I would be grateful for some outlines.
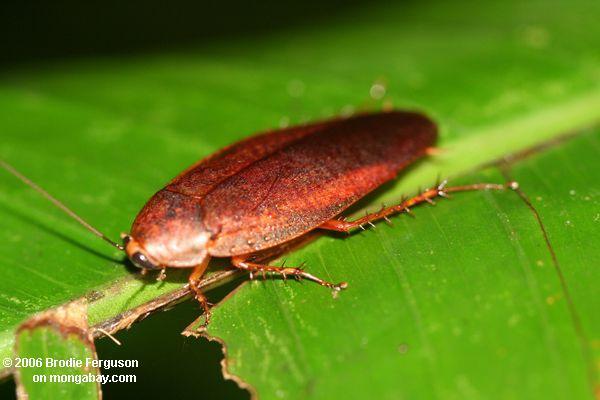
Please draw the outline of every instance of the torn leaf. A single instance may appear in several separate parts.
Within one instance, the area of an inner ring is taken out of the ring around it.
[[[78,301],[44,312],[33,317],[19,327],[15,343],[13,363],[17,388],[18,399],[83,399],[101,399],[100,371],[94,364],[97,358],[92,336],[88,330],[87,315],[87,305],[85,301]]]

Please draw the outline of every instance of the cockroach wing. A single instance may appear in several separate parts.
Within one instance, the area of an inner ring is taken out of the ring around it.
[[[236,174],[256,161],[265,157],[292,142],[322,128],[323,124],[314,124],[309,126],[300,126],[258,135],[239,142],[214,154],[194,165],[179,175],[163,189],[156,193],[146,204],[137,216],[131,228],[131,235],[133,239],[128,247],[134,250],[140,247],[144,249],[147,256],[152,258],[157,265],[166,265],[172,267],[188,267],[201,262],[207,254],[206,240],[214,234],[204,227],[201,206],[202,198],[224,180]]]
[[[251,164],[269,155],[292,142],[306,136],[310,135],[330,122],[326,121],[309,125],[293,127],[260,134],[240,141],[213,154],[193,165],[180,174],[169,183],[164,189],[200,199],[212,190],[216,185],[247,167]]]
[[[209,254],[220,257],[248,254],[281,244],[312,230],[339,214],[353,203],[396,175],[402,169],[424,155],[427,147],[433,146],[437,135],[435,123],[419,113],[393,111],[395,112],[367,114],[307,127],[316,127],[306,134],[288,140],[284,145],[262,157],[244,165],[226,178],[214,183],[201,200],[201,209],[204,226],[214,234],[208,248]]]

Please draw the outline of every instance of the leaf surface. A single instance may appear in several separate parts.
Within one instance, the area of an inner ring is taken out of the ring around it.
[[[116,59],[90,59],[42,65],[3,74],[0,80],[1,156],[113,238],[128,227],[145,201],[170,179],[198,159],[253,132],[383,106],[419,109],[431,115],[440,124],[442,153],[407,170],[398,181],[362,204],[366,209],[433,183],[438,175],[453,178],[489,161],[596,123],[600,117],[600,57],[597,42],[600,32],[598,2],[510,2],[482,5],[467,2],[369,6],[345,10],[327,23],[281,31],[278,35],[229,39],[185,52]],[[481,193],[461,196],[435,209],[421,208],[415,221],[399,218],[394,228],[385,227],[348,238],[326,237],[290,257],[290,261],[307,261],[311,271],[327,277],[351,280],[353,287],[333,302],[321,288],[278,283],[247,285],[216,313],[213,334],[231,339],[230,352],[237,372],[274,396],[300,386],[309,393],[327,393],[335,387],[306,383],[326,370],[361,384],[360,369],[334,370],[326,366],[353,364],[349,354],[369,353],[374,341],[395,344],[378,348],[383,363],[369,368],[393,371],[420,371],[425,378],[407,383],[406,394],[423,384],[440,397],[514,393],[514,382],[530,385],[522,389],[529,393],[559,371],[560,357],[576,366],[565,380],[555,379],[549,387],[565,384],[555,394],[591,386],[584,362],[575,358],[581,351],[568,308],[554,307],[545,320],[542,302],[558,288],[550,271],[537,289],[526,266],[539,260],[548,265],[548,252],[520,198],[511,193]],[[8,174],[0,173],[0,269],[0,355],[10,355],[16,327],[35,313],[86,295],[90,300],[89,323],[99,323],[158,296],[177,291],[186,280],[186,271],[171,272],[166,282],[157,283],[124,266],[122,255],[105,246]],[[561,233],[569,228],[554,221],[548,193],[538,212],[548,220],[548,235],[567,267],[572,257],[589,260],[590,235],[576,232],[577,243]],[[257,356],[239,357],[244,331],[257,349],[267,332],[282,334],[277,318],[283,318],[292,347],[268,350],[273,352],[251,376],[240,365],[252,368]],[[510,322],[528,328],[495,352],[510,354],[505,387],[482,373],[494,358],[483,359],[504,332]],[[565,282],[575,286],[572,299],[592,303],[593,280],[568,276],[576,270],[564,267]],[[309,318],[301,309],[333,312],[344,321],[356,322],[341,329],[334,318],[294,328]],[[520,380],[529,364],[517,352],[527,350],[549,362]],[[245,318],[265,325],[253,334],[241,328],[237,335],[225,322]],[[597,336],[597,324],[581,304],[580,321],[588,341]],[[559,162],[542,170],[564,173],[588,167]],[[328,350],[342,337],[348,337],[347,349],[333,356]],[[496,170],[464,180],[503,180]],[[548,328],[550,336],[538,337],[528,318]],[[469,331],[463,316],[479,300]],[[566,177],[560,184],[582,191],[584,187]],[[390,285],[385,291],[373,289],[374,278]],[[287,360],[283,372],[269,369],[281,359]],[[515,262],[521,267],[521,275],[502,267]],[[384,387],[389,375],[383,374],[371,385]],[[522,188],[531,199],[527,179],[541,183],[525,174]],[[397,352],[404,365],[385,357],[389,352]],[[550,352],[549,337],[565,348]],[[593,179],[586,182],[592,200],[596,189]],[[568,216],[577,212],[567,207],[556,209]],[[363,350],[350,346],[367,337]],[[448,336],[456,349],[441,347]],[[548,347],[530,346],[534,337]],[[393,327],[404,329],[404,336],[390,332]],[[488,329],[499,332],[487,343]],[[496,295],[486,303],[481,297],[488,294]],[[447,279],[440,283],[430,275]]]

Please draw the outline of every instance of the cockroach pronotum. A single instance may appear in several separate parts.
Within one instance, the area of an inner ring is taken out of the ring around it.
[[[516,186],[515,181],[504,184],[480,184],[446,187],[444,182],[411,198],[352,221],[340,217],[341,213],[358,200],[398,174],[403,169],[425,155],[433,148],[437,135],[436,123],[422,114],[403,111],[390,111],[330,120],[263,133],[238,142],[207,157],[188,168],[150,198],[134,220],[130,234],[122,234],[123,245],[114,242],[4,161],[0,161],[2,167],[36,190],[93,233],[127,254],[132,263],[144,271],[159,270],[163,276],[165,268],[192,268],[188,284],[205,311],[204,328],[210,320],[209,304],[198,286],[211,257],[229,257],[233,266],[248,271],[251,279],[255,274],[268,272],[287,277],[304,278],[337,291],[346,288],[346,282],[335,284],[323,280],[298,267],[272,266],[260,263],[262,253],[272,253],[288,242],[316,229],[348,232],[401,212],[407,212],[413,206],[453,192],[490,189],[498,190]]]

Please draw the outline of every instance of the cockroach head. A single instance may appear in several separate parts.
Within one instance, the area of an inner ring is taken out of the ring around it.
[[[123,244],[126,253],[129,259],[133,265],[141,269],[148,270],[158,270],[163,268],[151,262],[149,258],[141,247],[130,235],[126,234],[122,234]]]

